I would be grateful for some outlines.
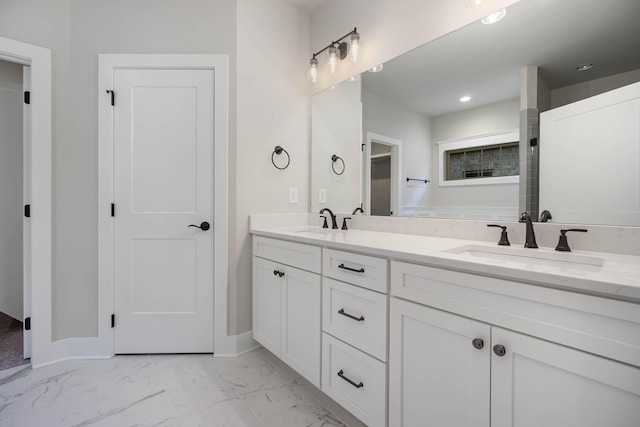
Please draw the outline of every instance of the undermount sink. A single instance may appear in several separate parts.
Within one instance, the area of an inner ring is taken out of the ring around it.
[[[323,237],[331,234],[337,230],[326,229],[317,227],[309,226],[311,227],[306,227],[295,230],[292,232],[295,234],[305,235],[311,237]]]
[[[513,266],[522,268],[543,267],[554,270],[596,272],[600,271],[605,262],[603,258],[556,251],[548,249],[533,249],[517,247],[496,246],[494,247],[478,245],[465,245],[444,251],[444,252],[456,254],[463,256],[485,259],[485,260],[502,262],[500,263],[505,266]]]

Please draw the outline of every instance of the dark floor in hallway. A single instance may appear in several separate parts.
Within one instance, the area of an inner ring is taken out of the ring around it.
[[[28,363],[30,361],[23,358],[23,323],[1,312],[0,313],[0,370],[2,370]]]

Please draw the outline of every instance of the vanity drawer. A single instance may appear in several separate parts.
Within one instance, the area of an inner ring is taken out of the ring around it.
[[[354,284],[383,293],[387,293],[387,260],[381,258],[329,249],[324,249],[323,254],[323,274],[328,277]]]
[[[398,297],[547,340],[640,367],[640,304],[638,304],[518,282],[396,261],[392,261],[390,266],[391,294]]]
[[[359,349],[383,361],[387,360],[387,296],[376,292],[347,284],[328,278],[323,278],[323,330]]]
[[[323,355],[322,382],[322,391],[370,427],[386,426],[386,368],[385,364],[323,332],[322,341]]]
[[[321,273],[321,251],[320,247],[257,236],[253,236],[253,255],[316,273]]]

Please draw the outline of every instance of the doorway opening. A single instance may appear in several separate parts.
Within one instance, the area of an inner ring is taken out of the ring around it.
[[[24,65],[0,59],[0,370],[6,369],[29,363],[30,353],[30,336],[24,328],[25,310],[25,293],[28,289],[24,282],[25,270],[28,260],[25,251],[28,247],[25,237],[28,237],[28,225],[23,215],[23,207],[28,196],[24,184],[29,173],[28,162],[28,145],[24,139],[24,122],[28,117],[23,111],[24,74],[29,73]]]
[[[387,136],[367,132],[364,154],[365,173],[364,182],[365,213],[369,215],[384,216],[393,216],[399,214],[400,200],[400,177],[401,141]]]

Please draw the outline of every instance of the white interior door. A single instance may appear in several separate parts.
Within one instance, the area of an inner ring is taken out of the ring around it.
[[[114,144],[114,180],[115,210],[114,227],[115,353],[174,353],[213,352],[213,222],[214,70],[123,69],[115,71]],[[191,227],[204,222],[212,224],[209,230]]]

